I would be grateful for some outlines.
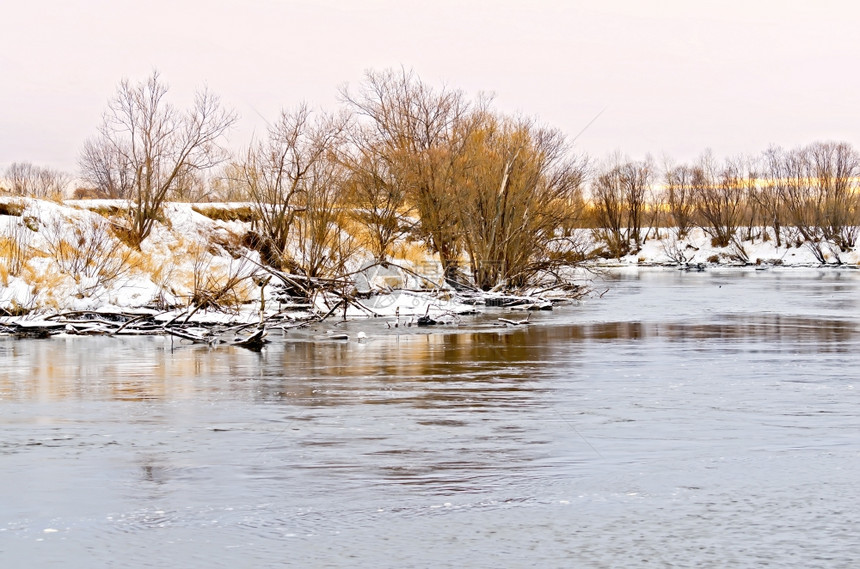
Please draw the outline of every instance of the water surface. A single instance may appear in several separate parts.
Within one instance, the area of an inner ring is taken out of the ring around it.
[[[548,313],[534,313],[527,329],[488,328],[502,312],[464,320],[458,330],[390,329],[382,319],[346,324],[341,329],[369,334],[366,342],[307,341],[323,329],[276,338],[261,354],[228,347],[212,349],[181,345],[166,338],[54,338],[50,340],[0,340],[0,563],[4,567],[619,567],[852,567],[860,556],[858,473],[860,469],[860,407],[855,371],[860,368],[860,276],[852,271],[710,271],[694,273],[655,269],[617,272],[592,283],[603,296]]]

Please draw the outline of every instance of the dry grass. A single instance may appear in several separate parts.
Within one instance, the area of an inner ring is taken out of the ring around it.
[[[47,252],[57,263],[62,272],[69,275],[78,283],[85,279],[90,281],[88,287],[95,289],[108,287],[118,279],[127,275],[133,269],[137,259],[133,250],[118,243],[111,234],[107,222],[102,221],[66,220],[55,218],[44,231],[44,237],[47,244]]]
[[[5,237],[0,237],[0,257],[3,261],[0,265],[0,276],[5,287],[7,285],[9,276],[17,276],[20,272],[27,257],[26,250],[19,241],[13,238]]]
[[[192,210],[212,220],[230,222],[241,222],[250,223],[255,221],[259,218],[252,207],[248,205],[239,206],[219,205],[198,205],[192,205]]]
[[[200,248],[199,242],[193,239],[190,239],[178,233],[175,237],[175,241],[167,244],[167,247],[170,253],[177,259],[190,258],[197,254],[197,253]]]
[[[392,258],[396,260],[399,259],[407,261],[417,265],[423,264],[429,261],[434,261],[434,257],[430,254],[425,246],[421,243],[403,240],[397,243],[392,247]]]
[[[32,298],[29,306],[23,308],[31,310],[37,307],[43,309],[59,310],[66,302],[67,298],[57,298],[57,295],[65,295],[66,287],[68,276],[60,273],[50,272],[39,272],[29,265],[25,265],[21,277],[24,281],[32,286]]]
[[[162,258],[141,256],[140,261],[136,267],[137,271],[148,276],[154,284],[162,284],[167,286],[173,277],[176,266],[172,259],[168,261]]]
[[[16,300],[12,300],[8,307],[0,307],[0,315],[6,316],[15,317],[25,316],[33,311],[33,308],[29,306],[23,306],[19,304]]]
[[[216,230],[210,234],[208,238],[209,244],[209,252],[215,255],[221,255],[220,249],[228,253],[234,259],[240,259],[247,253],[247,249],[244,245],[243,240],[243,236],[237,235],[231,232],[224,230]]]
[[[170,258],[166,259],[154,256],[150,257],[141,255],[139,262],[136,267],[137,271],[147,276],[157,287],[159,291],[157,297],[150,300],[157,309],[166,310],[177,308],[177,302],[168,298],[178,296],[174,285],[177,280],[177,266],[174,258]]]
[[[338,225],[341,230],[352,238],[354,248],[363,249],[369,251],[374,250],[374,238],[367,226],[366,226],[351,216],[347,215],[341,215],[338,220]]]
[[[130,213],[130,207],[125,205],[109,204],[99,204],[101,205],[88,206],[84,209],[100,215],[110,220],[116,217],[127,217]]]
[[[15,276],[19,275],[28,259],[33,256],[33,252],[30,246],[30,232],[24,227],[22,223],[10,221],[0,237],[0,257],[4,262],[0,266],[3,283],[7,286],[9,276]]]
[[[12,216],[16,217],[20,217],[26,208],[26,204],[18,201],[0,201],[0,215]]]

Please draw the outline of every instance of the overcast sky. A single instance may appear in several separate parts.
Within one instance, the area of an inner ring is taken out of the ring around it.
[[[198,86],[207,85],[240,114],[240,123],[230,136],[230,146],[239,150],[283,108],[307,101],[311,106],[334,109],[339,85],[358,85],[365,70],[405,66],[430,83],[496,94],[497,109],[530,115],[567,133],[581,150],[599,158],[617,150],[633,158],[670,156],[677,161],[692,160],[708,147],[718,156],[760,152],[772,144],[791,147],[819,140],[845,140],[860,147],[860,4],[848,1],[664,0],[602,0],[589,2],[553,0],[353,0],[147,0],[22,0],[4,3],[0,20],[0,169],[20,160],[76,172],[80,146],[95,132],[106,103],[124,76],[138,82],[157,69],[171,88],[171,100],[184,105]]]

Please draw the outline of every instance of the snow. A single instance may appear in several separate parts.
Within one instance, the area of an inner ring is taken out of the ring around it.
[[[711,237],[701,228],[693,228],[685,238],[679,240],[673,228],[663,228],[656,232],[659,237],[647,240],[642,246],[639,252],[617,259],[605,259],[598,263],[605,266],[644,265],[715,264],[731,266],[754,265],[800,267],[817,267],[821,266],[809,247],[802,243],[798,246],[796,242],[787,244],[784,239],[782,247],[777,247],[771,229],[755,228],[753,234],[757,236],[767,233],[768,240],[761,238],[742,240],[728,247],[714,247],[711,243]],[[856,249],[846,253],[825,248],[828,264],[857,265],[860,261],[860,252]]]
[[[129,248],[110,231],[111,216],[127,205],[121,200],[70,201],[61,203],[24,198],[0,198],[0,204],[18,203],[24,205],[21,215],[0,215],[0,309],[13,313],[29,312],[31,317],[64,311],[162,311],[167,320],[187,309],[196,286],[234,274],[247,278],[259,271],[260,258],[257,252],[242,249],[244,260],[232,256],[251,227],[249,222],[210,219],[183,202],[165,204],[163,222],[157,222],[138,252]],[[439,264],[430,253],[395,260],[388,266],[372,264],[369,252],[360,250],[352,264],[365,269],[356,276],[357,289],[364,299],[346,309],[347,317],[376,316],[411,319],[426,315],[437,318],[472,310],[472,306],[457,302],[448,290],[433,284],[442,281]],[[645,265],[747,265],[797,267],[821,267],[809,246],[792,242],[778,248],[766,229],[753,228],[755,239],[741,241],[725,249],[712,246],[710,236],[701,229],[693,229],[685,239],[678,239],[673,229],[662,228],[651,233],[639,252],[619,259],[599,259],[591,263],[601,267],[629,267]],[[204,322],[252,322],[259,317],[261,288],[248,278],[236,290],[239,300],[228,312],[199,310],[189,320]],[[826,248],[828,264],[857,265],[860,261],[859,251],[840,252]],[[267,315],[279,311],[276,282],[270,282],[264,289]],[[316,310],[325,314],[339,301],[339,297],[318,295],[313,304]],[[579,230],[579,237],[597,248],[590,230]],[[205,204],[205,208],[247,207],[247,204]],[[113,273],[102,266],[108,261],[121,268]],[[88,264],[74,255],[93,257]],[[13,245],[17,243],[20,250],[16,258]]]
[[[397,290],[387,294],[377,294],[359,302],[367,311],[351,305],[347,311],[347,317],[357,317],[373,315],[390,318],[399,316],[409,320],[426,315],[437,320],[447,315],[467,313],[474,310],[473,306],[464,304],[458,301],[448,293],[436,294],[415,292],[404,290]]]
[[[0,307],[4,307],[7,309],[17,306],[27,306],[33,296],[33,287],[25,282],[20,278],[16,277],[12,277],[6,286],[0,287]]]

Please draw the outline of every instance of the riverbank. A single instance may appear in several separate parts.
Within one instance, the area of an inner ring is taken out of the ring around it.
[[[35,199],[0,197],[0,312],[5,322],[53,319],[65,314],[76,320],[91,314],[123,323],[132,318],[155,323],[177,322],[227,326],[240,326],[273,319],[283,325],[325,316],[429,318],[438,319],[475,310],[475,306],[512,304],[502,292],[469,296],[445,284],[438,261],[417,243],[398,243],[389,265],[374,264],[371,253],[359,247],[344,264],[347,277],[301,301],[295,297],[294,281],[267,268],[252,244],[253,218],[249,204],[167,204],[151,235],[135,250],[119,239],[116,228],[126,204],[117,200],[83,200],[60,203]],[[589,229],[576,230],[573,241],[588,257],[579,270],[640,266],[669,266],[701,270],[711,267],[802,267],[857,268],[860,260],[857,249],[845,253],[823,245],[824,265],[818,261],[813,249],[787,228],[778,247],[770,229],[746,230],[746,239],[739,238],[729,247],[714,247],[708,234],[697,227],[681,240],[671,228],[652,229],[638,252],[616,260],[599,257],[600,244]],[[535,289],[532,303],[544,305],[551,300],[580,295],[587,286],[588,270],[567,276],[581,284],[580,290]],[[78,322],[59,319],[74,328]]]
[[[860,246],[848,251],[842,251],[826,243],[813,244],[805,241],[791,228],[784,228],[778,246],[772,229],[758,227],[751,230],[742,230],[734,242],[725,247],[714,246],[710,235],[701,228],[693,228],[681,239],[673,228],[660,228],[649,231],[649,236],[637,252],[617,259],[601,258],[590,260],[591,265],[606,267],[631,266],[639,265],[644,266],[749,267],[854,268],[860,267]],[[826,263],[819,262],[813,246],[817,247]]]

